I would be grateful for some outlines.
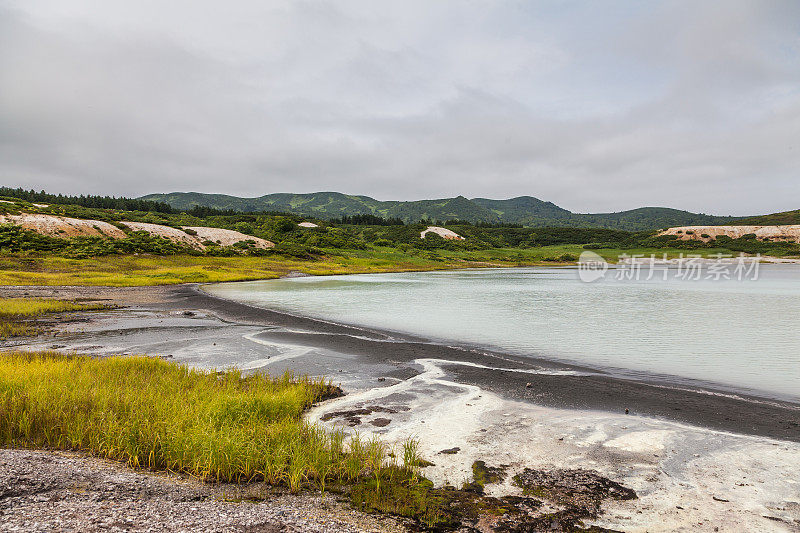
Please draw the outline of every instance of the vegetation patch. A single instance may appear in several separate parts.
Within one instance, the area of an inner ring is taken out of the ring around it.
[[[435,261],[422,257],[392,253],[373,253],[363,252],[344,255],[332,255],[315,259],[301,259],[277,256],[253,257],[247,256],[221,257],[186,255],[164,256],[136,255],[106,256],[78,259],[38,254],[0,255],[0,285],[62,285],[137,286],[272,279],[294,272],[316,275],[437,270],[447,268],[481,266],[477,263],[465,260],[451,260]]]
[[[765,241],[747,237],[712,241],[681,241],[675,236],[657,236],[655,231],[630,232],[619,229],[560,227],[524,227],[511,223],[466,222],[455,220],[436,223],[465,237],[465,241],[419,236],[432,220],[409,221],[405,214],[386,218],[373,215],[346,216],[329,222],[316,219],[317,228],[300,228],[297,223],[309,217],[277,212],[244,213],[203,207],[180,211],[166,205],[146,201],[100,197],[66,197],[9,189],[4,192],[20,196],[0,205],[0,213],[34,213],[97,220],[112,224],[126,232],[126,238],[113,239],[102,236],[62,238],[44,235],[9,224],[0,225],[0,284],[129,286],[234,281],[275,278],[292,270],[312,275],[447,269],[464,267],[552,265],[574,263],[586,248],[615,263],[621,254],[671,258],[690,253],[706,256],[743,253],[784,256],[800,254],[800,244]],[[122,221],[151,223],[177,228],[215,228],[232,230],[277,244],[271,249],[260,249],[247,240],[228,247],[207,239],[202,251],[122,225]]]
[[[542,501],[528,496],[506,496],[499,498],[489,497],[471,490],[460,490],[450,486],[436,488],[425,478],[398,474],[386,480],[379,490],[372,481],[354,485],[346,488],[354,507],[364,511],[385,513],[408,519],[415,528],[432,531],[483,531],[487,530],[509,532],[558,531],[584,531],[605,532],[609,530],[594,526],[586,526],[582,521],[586,514],[571,508],[548,513],[541,513]]]
[[[385,513],[409,519],[418,526],[430,530],[452,530],[467,524],[476,524],[480,518],[487,515],[497,519],[506,515],[518,516],[522,513],[517,507],[499,499],[484,497],[476,493],[457,489],[451,486],[435,488],[431,482],[425,478],[398,473],[386,481],[379,490],[372,480],[347,488],[353,507],[364,511]]]
[[[76,303],[62,300],[22,298],[0,298],[0,339],[19,336],[33,335],[37,333],[35,320],[44,314],[77,311],[95,310],[109,308],[104,304],[90,304]]]
[[[401,464],[390,459],[385,445],[377,440],[364,442],[355,437],[347,442],[342,431],[327,432],[302,420],[301,415],[314,401],[341,392],[328,382],[285,374],[275,378],[259,374],[244,376],[239,371],[205,372],[150,357],[116,357],[100,359],[82,356],[67,356],[54,352],[11,352],[0,355],[0,446],[80,450],[102,457],[122,461],[131,466],[179,472],[210,481],[262,481],[297,491],[309,487],[324,490],[329,483],[375,483],[376,491],[395,475],[412,476],[417,458],[415,444],[405,445]]]
[[[472,468],[474,482],[482,487],[488,484],[500,483],[505,477],[506,468],[503,466],[495,467],[486,465],[485,461],[479,460],[473,463]]]

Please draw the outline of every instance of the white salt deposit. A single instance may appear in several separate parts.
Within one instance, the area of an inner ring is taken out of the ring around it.
[[[376,412],[376,416],[392,418],[388,426],[376,429],[365,420],[354,428],[344,427],[367,438],[374,434],[396,447],[409,438],[419,438],[421,454],[436,465],[424,469],[424,475],[439,485],[449,482],[457,486],[472,479],[471,464],[481,459],[491,466],[509,465],[506,482],[485,487],[490,495],[519,494],[520,490],[511,483],[511,477],[523,468],[591,468],[637,491],[639,499],[621,502],[607,501],[597,525],[631,532],[678,531],[718,527],[720,531],[789,531],[794,520],[800,520],[800,485],[796,480],[800,456],[800,444],[709,430],[645,417],[596,412],[554,409],[504,399],[479,387],[449,381],[444,366],[462,364],[458,361],[416,360],[422,371],[419,375],[398,383],[357,392],[325,403],[312,410],[308,418],[330,427],[336,425],[336,419],[322,423],[320,419],[325,413],[367,406],[409,406],[410,410],[389,415]],[[451,456],[437,452],[458,446],[461,451]]]

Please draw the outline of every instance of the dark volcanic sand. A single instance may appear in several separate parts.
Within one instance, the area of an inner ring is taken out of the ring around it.
[[[355,354],[373,362],[408,362],[422,358],[472,362],[487,366],[507,368],[556,369],[583,371],[591,375],[556,375],[521,373],[454,365],[447,367],[457,381],[474,384],[506,397],[558,408],[594,409],[615,412],[629,410],[631,414],[658,417],[713,429],[800,442],[800,405],[710,390],[693,390],[619,378],[575,366],[569,366],[539,359],[522,360],[517,357],[423,342],[407,337],[398,339],[398,335],[372,330],[355,328],[248,306],[209,295],[193,286],[177,288],[187,305],[207,309],[226,319],[277,325],[297,329],[310,329],[314,334],[275,331],[262,334],[265,339],[285,340]],[[384,342],[387,337],[392,337],[394,342]]]

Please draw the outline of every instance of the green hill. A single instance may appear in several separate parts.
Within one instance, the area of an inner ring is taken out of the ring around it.
[[[177,209],[185,210],[200,206],[244,212],[275,211],[294,213],[324,219],[338,218],[344,215],[370,214],[387,218],[399,218],[407,222],[414,222],[425,219],[442,221],[459,220],[474,223],[495,223],[518,224],[528,227],[589,227],[641,231],[684,225],[715,225],[731,223],[737,218],[693,213],[675,209],[656,207],[647,207],[614,213],[584,214],[573,213],[552,203],[529,196],[500,200],[482,198],[468,199],[462,196],[443,199],[412,201],[379,201],[368,196],[350,195],[334,192],[324,192],[303,194],[279,193],[252,198],[247,198],[218,194],[176,192],[176,193],[146,195],[140,199],[167,203]]]
[[[542,225],[542,222],[567,221],[573,213],[550,202],[546,202],[530,196],[522,196],[504,200],[495,200],[483,198],[476,198],[471,201],[490,210],[502,221],[532,226]]]
[[[800,225],[800,210],[794,210],[753,217],[750,217],[737,221],[738,224],[749,225]]]

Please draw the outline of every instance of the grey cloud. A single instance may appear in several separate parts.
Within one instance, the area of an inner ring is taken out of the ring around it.
[[[795,140],[800,137],[800,13],[795,2],[730,1],[723,9],[695,3],[630,4],[494,2],[381,3],[363,2],[237,2],[225,9],[216,3],[104,2],[102,6],[75,2],[0,3],[0,169],[7,184],[67,192],[135,195],[179,189],[249,195],[280,191],[338,190],[389,199],[412,199],[458,195],[498,197],[531,194],[576,211],[618,210],[645,205],[662,205],[723,214],[748,214],[798,208],[800,151]]]

